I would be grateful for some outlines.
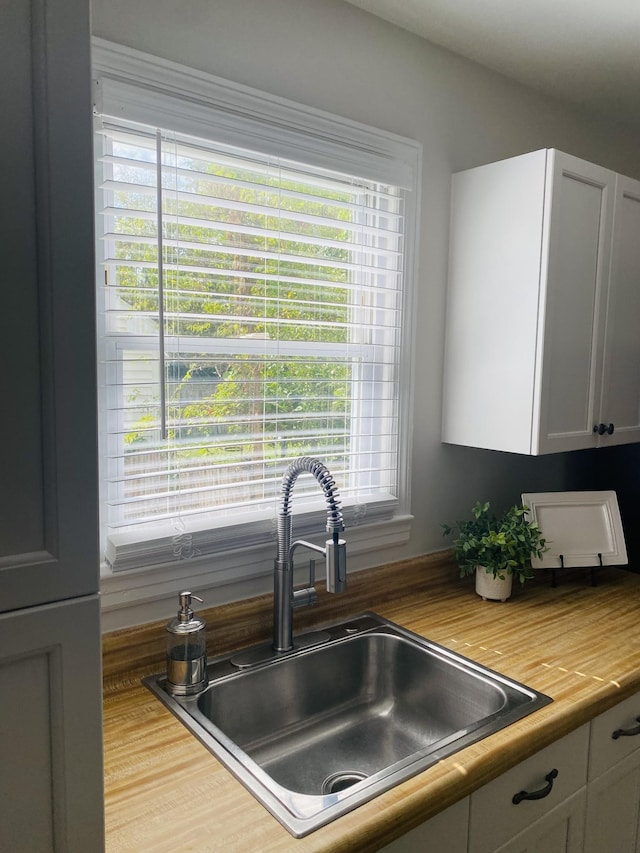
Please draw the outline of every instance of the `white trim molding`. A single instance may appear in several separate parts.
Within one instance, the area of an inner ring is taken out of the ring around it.
[[[180,589],[188,589],[200,595],[209,607],[273,591],[273,564],[276,554],[275,541],[268,546],[260,545],[228,552],[221,552],[212,557],[200,557],[167,567],[151,567],[123,573],[106,573],[102,579],[101,599],[102,609],[102,629],[104,633],[163,618],[175,610],[176,593]],[[375,567],[398,560],[398,549],[409,542],[413,516],[397,516],[384,523],[348,527],[344,535],[347,542],[348,573]],[[317,527],[321,535],[307,537],[313,542],[322,545],[327,535],[322,531],[323,517],[319,512]],[[302,563],[295,582],[305,584],[308,571]]]
[[[185,66],[100,39],[93,38],[94,109],[97,114],[105,113],[138,122],[156,124],[172,130],[206,136],[213,120],[218,141],[235,144],[240,123],[248,148],[252,138],[263,152],[295,159],[295,154],[307,161],[312,154],[316,165],[355,174],[408,189],[414,188],[422,157],[422,146],[416,141],[371,127],[229,81]]]

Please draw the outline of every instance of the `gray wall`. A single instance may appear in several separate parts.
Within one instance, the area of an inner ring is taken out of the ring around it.
[[[590,487],[594,477],[589,453],[533,458],[442,445],[439,440],[450,182],[452,172],[543,147],[554,147],[640,179],[639,137],[524,88],[338,0],[124,0],[93,0],[93,30],[95,35],[368,124],[414,138],[424,145],[415,395],[414,399],[412,512],[417,519],[410,544],[397,557],[412,556],[443,547],[440,523],[466,513],[476,499],[490,499],[496,507],[517,501],[521,492]],[[486,377],[492,394],[510,393],[499,386],[499,378]]]

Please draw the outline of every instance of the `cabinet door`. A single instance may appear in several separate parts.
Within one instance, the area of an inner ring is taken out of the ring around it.
[[[548,174],[547,196],[548,200],[542,251],[547,260],[546,270],[542,270],[540,328],[539,361],[536,367],[536,392],[534,406],[534,433],[538,423],[538,436],[532,452],[544,453],[593,447],[597,445],[597,437],[593,432],[594,423],[599,419],[600,385],[604,339],[604,326],[612,228],[615,175],[607,170],[558,152],[553,152],[553,167]]]
[[[3,261],[0,276],[3,305],[0,315],[0,362],[2,366],[2,416],[0,420],[0,462],[2,499],[0,517],[0,612],[98,591],[98,573],[96,443],[93,228],[89,1],[85,0],[1,0],[0,5],[0,101],[3,107],[0,141],[0,180],[4,198],[0,210],[0,243]]]
[[[476,791],[471,795],[469,840],[469,853],[491,853],[546,817],[559,805],[570,798],[586,785],[589,741],[589,725],[587,724],[541,750]],[[524,798],[514,804],[513,796],[523,791],[545,793],[536,799]],[[548,779],[552,770],[557,770],[557,777]],[[537,853],[549,853],[545,849]]]
[[[585,853],[640,853],[640,751],[636,751],[590,783],[588,789]]]
[[[584,788],[554,809],[546,816],[496,850],[495,853],[584,853],[584,826],[586,793]],[[619,853],[624,849],[626,853],[626,848],[620,848]],[[598,853],[604,853],[603,847]]]
[[[600,422],[615,427],[611,436],[605,433],[599,442],[603,446],[640,441],[640,310],[640,182],[618,175],[616,186],[611,265],[607,305],[603,379],[600,409]]]
[[[417,851],[446,851],[446,853],[467,853],[469,808],[469,797],[455,804],[381,849],[378,853],[417,853]]]
[[[634,694],[601,714],[591,722],[589,765],[589,782],[595,779],[635,752],[640,755],[640,733],[638,733],[638,722],[640,718],[640,694]],[[620,732],[627,732],[623,736]]]
[[[447,301],[443,393],[442,438],[450,443],[528,454],[532,452],[532,413],[536,356],[539,326],[541,247],[545,209],[545,182],[549,152],[542,150],[453,175],[452,189],[451,239]],[[488,383],[497,381],[500,394],[487,393]]]
[[[0,852],[5,853],[98,853],[103,850],[103,815],[100,639],[98,633],[99,599],[95,596],[0,615],[0,800],[2,812],[0,823]]]

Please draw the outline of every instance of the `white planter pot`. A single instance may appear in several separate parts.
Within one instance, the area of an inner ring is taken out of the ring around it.
[[[489,599],[494,600],[505,601],[511,596],[513,577],[512,573],[506,573],[503,580],[499,576],[494,576],[491,572],[487,572],[485,568],[478,566],[475,574],[476,582],[476,593],[485,600]]]

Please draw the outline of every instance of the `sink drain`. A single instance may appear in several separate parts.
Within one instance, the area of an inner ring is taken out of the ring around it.
[[[343,771],[332,774],[325,779],[322,785],[322,795],[334,794],[342,791],[350,787],[367,778],[367,774],[357,771]]]

